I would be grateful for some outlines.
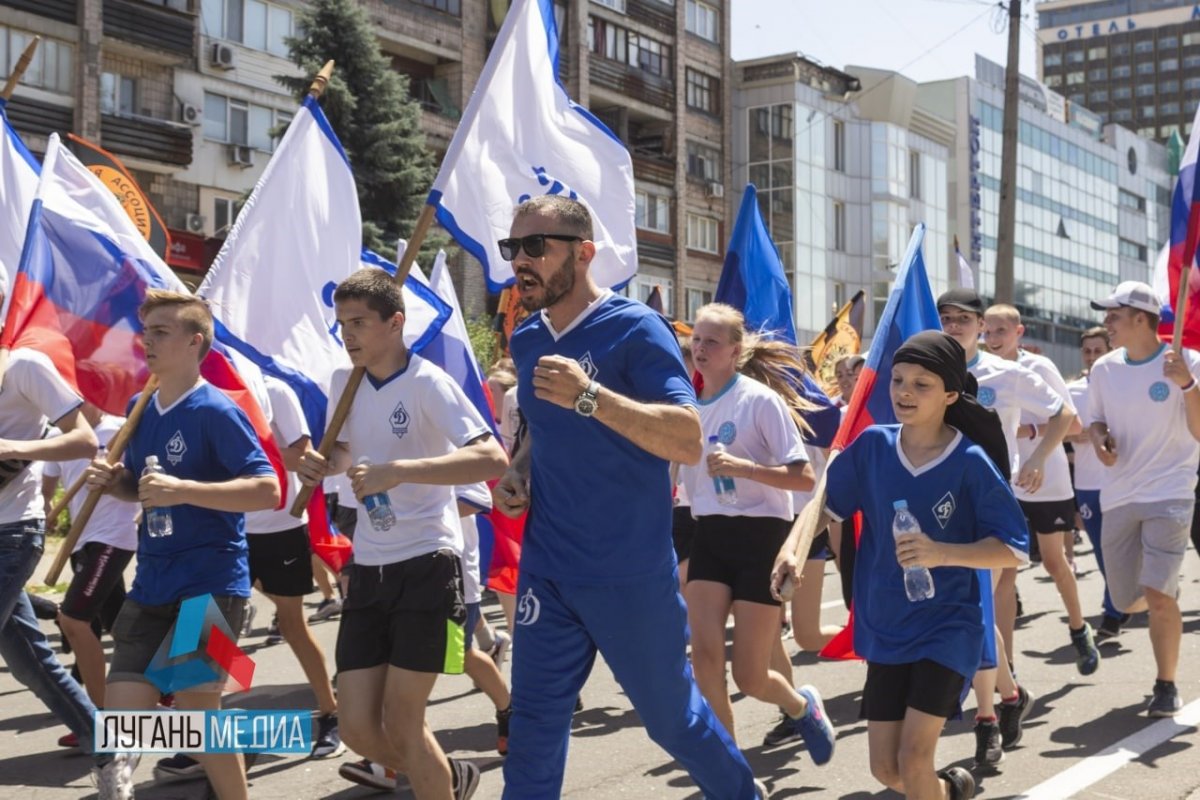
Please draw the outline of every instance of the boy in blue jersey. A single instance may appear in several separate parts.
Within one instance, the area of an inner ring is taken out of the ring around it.
[[[1015,566],[1027,559],[1027,537],[1023,514],[1000,467],[1007,471],[1007,451],[998,417],[975,402],[975,380],[967,373],[963,348],[948,334],[929,330],[910,338],[895,354],[890,389],[898,425],[871,426],[828,465],[825,503],[817,529],[826,518],[841,520],[861,510],[863,521],[854,582],[854,650],[869,662],[861,714],[868,720],[871,772],[881,783],[909,797],[967,800],[976,789],[971,774],[958,766],[936,773],[934,761],[937,740],[947,718],[957,715],[964,690],[980,663],[985,638],[978,570]],[[777,591],[785,578],[800,581],[798,553],[806,553],[812,536],[797,524],[777,558],[772,585]],[[907,597],[903,569],[923,566],[931,571],[935,591],[931,598],[914,602]],[[891,528],[895,502],[904,500],[923,531],[893,538]]]
[[[172,534],[151,538],[144,515],[139,532],[136,572],[131,590],[113,628],[114,649],[105,699],[109,709],[154,709],[160,692],[144,674],[169,633],[184,599],[211,594],[235,636],[240,629],[250,593],[244,513],[278,506],[281,492],[278,479],[244,413],[228,397],[200,377],[200,364],[213,342],[213,318],[205,302],[190,295],[151,289],[139,311],[147,363],[159,385],[122,457],[124,462],[110,465],[103,459],[94,460],[87,472],[88,487],[149,508],[170,509]],[[248,796],[244,766],[239,754],[205,754],[197,756],[221,800],[239,800]],[[176,691],[176,707],[182,710],[219,709],[223,684],[212,682]],[[139,477],[149,456],[156,456],[164,472]]]
[[[647,306],[596,288],[587,269],[596,252],[590,214],[581,203],[559,196],[540,196],[517,207],[509,238],[500,242],[501,255],[513,262],[521,304],[533,313],[512,336],[511,350],[518,369],[518,401],[528,424],[529,440],[493,493],[501,512],[515,517],[529,506],[519,579],[512,678],[513,709],[503,797],[509,800],[548,800],[560,796],[573,709],[599,650],[641,717],[649,735],[686,768],[705,796],[725,800],[752,800],[766,793],[697,688],[686,655],[686,613],[679,594],[671,536],[672,508],[669,461],[696,465],[702,453],[695,395],[670,326]]]

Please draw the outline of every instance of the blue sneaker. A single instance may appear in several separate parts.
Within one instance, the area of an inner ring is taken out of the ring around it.
[[[804,685],[796,691],[807,700],[807,710],[801,718],[794,720],[796,728],[804,740],[808,751],[814,763],[819,766],[826,764],[831,760],[835,747],[835,734],[826,714],[820,694],[814,686]]]

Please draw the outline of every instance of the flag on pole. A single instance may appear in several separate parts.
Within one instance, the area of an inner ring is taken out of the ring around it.
[[[432,187],[428,202],[436,208],[436,217],[464,249],[481,262],[490,292],[497,293],[514,279],[511,264],[501,259],[496,242],[508,235],[514,206],[536,195],[561,194],[582,201],[592,213],[597,253],[591,265],[591,276],[601,288],[623,286],[637,271],[633,162],[623,143],[586,109],[572,102],[558,80],[559,37],[552,0],[516,0],[509,10]]]
[[[651,291],[646,301],[646,305],[655,311],[660,314],[665,315],[661,286],[655,285]]]
[[[143,329],[137,313],[150,287],[188,293],[186,288],[157,255],[132,222],[115,196],[51,134],[26,232],[26,239],[3,332],[0,336],[0,347],[30,347],[47,355],[67,382],[84,398],[110,414],[125,415],[130,397],[143,387],[148,376],[139,335]],[[283,461],[258,403],[220,343],[216,341],[200,367],[203,377],[230,397],[246,413],[281,481],[285,487]]]
[[[72,151],[82,164],[90,170],[116,196],[128,215],[159,257],[165,260],[170,249],[171,241],[165,224],[133,176],[116,156],[91,142],[72,133],[67,133]]]
[[[838,393],[835,371],[836,362],[844,356],[860,353],[862,341],[865,291],[859,290],[837,313],[833,319],[815,339],[809,350],[809,358],[813,374],[826,395],[834,395]]]
[[[958,268],[958,285],[962,288],[975,288],[973,269],[970,264],[960,250],[957,235],[954,238],[956,260]]]
[[[20,261],[29,215],[37,190],[40,166],[9,122],[5,111],[7,102],[0,99],[0,290],[4,295],[0,316],[0,320],[5,318]]]
[[[1152,285],[1164,305],[1158,332],[1163,341],[1171,341],[1179,310],[1175,306],[1178,299],[1180,275],[1185,264],[1189,265],[1187,296],[1182,342],[1183,347],[1200,350],[1200,270],[1195,269],[1197,247],[1200,242],[1200,183],[1197,179],[1197,164],[1200,149],[1200,108],[1198,106],[1186,149],[1183,153],[1173,194],[1171,210],[1170,239],[1157,261]]]

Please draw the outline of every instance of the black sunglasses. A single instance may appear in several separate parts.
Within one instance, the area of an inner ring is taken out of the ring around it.
[[[583,241],[582,237],[577,236],[543,233],[528,235],[524,237],[502,239],[497,242],[502,258],[506,261],[511,262],[516,258],[521,249],[532,258],[537,258],[543,256],[545,249],[545,240],[549,239],[561,241]]]

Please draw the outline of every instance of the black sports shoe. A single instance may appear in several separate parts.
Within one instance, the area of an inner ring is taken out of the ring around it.
[[[1095,641],[1100,642],[1114,638],[1120,635],[1123,624],[1127,622],[1129,618],[1129,614],[1123,614],[1118,617],[1105,614],[1098,628],[1095,632]]]
[[[1156,680],[1153,689],[1153,697],[1147,709],[1148,716],[1152,718],[1165,718],[1174,716],[1181,709],[1182,705],[1176,685],[1172,682]]]
[[[976,742],[975,763],[977,767],[986,769],[994,767],[1004,760],[1004,753],[1002,748],[1000,728],[996,721],[978,720],[974,728]]]
[[[1091,626],[1085,622],[1082,631],[1070,631],[1071,641],[1077,652],[1076,663],[1079,673],[1086,676],[1095,673],[1098,668],[1101,658],[1100,653],[1096,645]]]
[[[1001,736],[1003,750],[1009,750],[1015,747],[1020,741],[1023,735],[1023,723],[1031,708],[1031,697],[1028,691],[1022,685],[1018,685],[1018,699],[1014,702],[1002,702],[998,708],[998,720]]]
[[[323,758],[336,756],[342,754],[346,749],[344,744],[340,738],[337,714],[322,714],[317,720],[317,730],[310,758]]]
[[[946,781],[949,785],[949,800],[969,800],[974,796],[976,788],[975,780],[969,771],[961,767],[951,767],[937,773],[938,777]]]
[[[801,736],[794,723],[786,713],[781,713],[781,720],[764,736],[763,747],[774,747],[800,740]]]

